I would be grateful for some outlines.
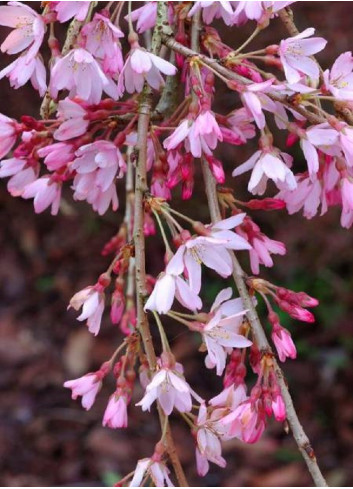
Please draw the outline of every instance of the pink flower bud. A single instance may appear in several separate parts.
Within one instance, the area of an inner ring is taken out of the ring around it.
[[[275,398],[272,401],[272,406],[273,414],[276,420],[282,422],[286,419],[286,410],[284,402],[281,394],[277,394]]]
[[[273,328],[272,335],[272,340],[275,345],[279,358],[283,363],[287,357],[294,359],[296,358],[297,354],[295,346],[290,334],[286,329],[278,325],[276,328]]]
[[[107,426],[111,428],[126,428],[128,425],[127,405],[129,401],[127,395],[119,389],[110,397],[106,410],[104,414],[103,421],[103,426]]]

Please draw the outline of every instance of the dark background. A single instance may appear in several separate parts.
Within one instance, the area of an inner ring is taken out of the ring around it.
[[[13,198],[6,192],[6,181],[1,181],[0,189],[0,484],[5,486],[112,485],[123,475],[133,469],[137,459],[150,455],[160,433],[155,415],[148,416],[133,406],[129,412],[129,429],[117,431],[101,427],[101,420],[108,397],[115,388],[112,379],[108,380],[91,411],[84,412],[78,402],[71,401],[70,392],[62,387],[64,380],[78,377],[95,369],[110,356],[119,341],[119,330],[105,319],[100,335],[94,339],[65,307],[73,293],[94,282],[109,262],[99,254],[103,245],[115,233],[123,215],[123,209],[99,219],[86,204],[73,204],[68,191],[63,211],[55,219],[47,212],[39,216],[34,214],[32,202]],[[339,209],[331,209],[326,216],[308,221],[300,215],[288,216],[285,211],[269,213],[255,212],[251,215],[270,237],[284,241],[288,249],[287,257],[275,257],[275,269],[262,269],[262,277],[298,291],[302,289],[321,300],[315,312],[317,322],[312,325],[293,321],[282,315],[282,324],[291,330],[298,349],[297,361],[287,361],[284,368],[299,416],[313,444],[320,464],[331,485],[351,486],[353,482],[353,401],[351,393],[353,382],[352,354],[353,346],[353,273],[352,231],[339,228]],[[236,440],[223,444],[228,466],[224,471],[213,466],[201,483],[207,486],[305,486],[312,484],[291,436],[285,435],[280,423],[271,423],[258,444],[248,446]],[[351,49],[353,37],[352,2],[297,2],[293,9],[299,30],[312,26],[330,42],[319,58],[326,69],[340,53]],[[197,338],[170,324],[170,337],[178,359],[185,365],[188,381],[202,394],[209,398],[221,389],[219,378],[203,367],[203,354],[197,352]],[[13,92],[5,79],[0,83],[0,112],[13,117],[25,114],[37,115],[39,99],[30,86]],[[177,417],[172,417],[173,430],[180,455],[190,481],[194,485],[201,484],[195,473],[193,440]],[[254,151],[254,142],[243,148],[223,147],[220,153],[228,173]],[[209,220],[202,188],[198,184],[193,200],[179,205],[178,196],[174,202],[195,218]],[[149,273],[158,273],[163,267],[156,248],[162,257],[163,246],[151,238],[147,257]],[[285,32],[277,19],[252,46],[277,42]],[[215,107],[224,114],[238,105],[237,96],[221,89]],[[241,29],[222,29],[229,44],[237,47],[253,28],[250,24]],[[209,304],[223,285],[214,274],[206,274],[205,305]],[[228,180],[238,196],[244,197],[246,177]],[[293,148],[297,171],[305,167],[301,153]],[[137,386],[132,405],[142,397],[142,390]],[[0,53],[0,67],[6,65],[10,58]],[[283,135],[278,134],[275,139],[278,146],[284,148]],[[248,270],[247,257],[242,253],[241,259]]]

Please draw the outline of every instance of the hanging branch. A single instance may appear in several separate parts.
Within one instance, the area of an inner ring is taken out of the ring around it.
[[[147,295],[146,282],[145,251],[145,239],[143,230],[144,222],[144,196],[147,190],[147,143],[152,106],[151,93],[151,89],[146,85],[140,98],[137,134],[137,142],[138,158],[136,167],[134,227],[135,262],[137,317],[137,324],[140,331],[150,370],[153,373],[156,369],[156,356],[154,348],[150,329],[146,312],[144,310],[145,299]],[[181,487],[186,487],[188,484],[175,447],[168,420],[163,411],[158,408],[162,431],[165,429],[166,448],[175,472],[178,482]],[[158,53],[161,45],[161,34],[163,22],[166,18],[166,7],[165,2],[159,0],[157,10],[157,20],[152,39],[152,53]]]
[[[316,486],[323,487],[328,485],[322,474],[317,462],[314,451],[309,440],[300,422],[298,417],[282,371],[274,357],[273,362],[276,375],[286,407],[287,419],[295,440]],[[230,252],[233,265],[233,278],[245,308],[248,310],[247,315],[255,341],[262,354],[272,352],[271,348],[261,323],[252,299],[249,294],[245,280],[245,274],[234,253]],[[214,224],[222,219],[217,194],[216,182],[206,161],[203,161],[201,165],[211,220]],[[193,51],[197,55],[199,47],[200,17],[199,13],[193,16],[191,39],[191,46]],[[214,61],[211,66],[214,67]],[[171,43],[167,44],[172,47]]]

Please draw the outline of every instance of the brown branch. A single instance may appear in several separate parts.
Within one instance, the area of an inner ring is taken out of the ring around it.
[[[154,372],[156,368],[156,356],[147,316],[144,310],[144,304],[147,293],[146,282],[145,253],[145,239],[143,231],[144,219],[144,195],[147,190],[147,143],[152,105],[151,92],[150,88],[146,85],[141,95],[139,107],[139,113],[137,133],[137,141],[138,159],[136,168],[135,185],[134,237],[135,253],[135,263],[137,314],[137,323],[142,339],[150,370]],[[167,422],[165,441],[166,449],[175,472],[178,482],[181,487],[187,487],[188,485],[179,457],[177,453],[168,420],[159,405],[158,408],[162,430]],[[163,1],[159,1],[157,9],[157,20],[152,39],[152,53],[158,54],[161,44],[161,34],[165,20],[167,17],[167,4]]]
[[[287,7],[282,9],[278,12],[279,17],[283,23],[290,36],[293,37],[299,34],[299,31],[296,26],[294,22],[294,17],[291,8]]]
[[[252,83],[252,81],[230,70],[222,65],[219,60],[216,60],[205,55],[197,52],[179,43],[172,37],[164,33],[162,37],[163,42],[171,49],[187,57],[198,57],[203,63],[211,68],[227,79],[236,81],[244,85],[247,85]],[[296,111],[308,119],[312,124],[319,124],[326,121],[323,117],[308,110],[306,108],[291,101],[290,97],[278,95],[273,93],[267,95],[273,100],[277,102],[281,102],[283,105]]]
[[[323,487],[328,485],[325,480],[317,463],[314,451],[306,434],[298,418],[284,375],[275,358],[273,358],[274,366],[277,379],[286,406],[287,418],[291,431],[316,486]],[[245,275],[234,253],[230,252],[233,264],[233,277],[245,308],[248,309],[247,317],[251,326],[252,334],[259,349],[263,352],[271,352],[271,347],[268,341],[256,310],[247,288],[244,277]],[[212,223],[222,219],[217,196],[216,184],[208,165],[203,164],[202,167],[205,186]]]
[[[286,407],[287,415],[287,419],[295,440],[316,486],[320,487],[327,486],[326,482],[317,463],[314,452],[299,420],[297,415],[282,371],[273,357],[274,366],[276,375]],[[271,347],[268,341],[252,299],[249,294],[245,280],[245,275],[234,253],[229,251],[233,265],[233,277],[241,298],[245,307],[248,311],[247,315],[251,328],[253,336],[258,347],[263,353],[267,352],[271,352]],[[202,161],[202,170],[210,214],[212,222],[216,222],[222,219],[217,193],[216,182],[206,161]],[[200,17],[195,15],[193,19],[191,37],[191,43],[193,51],[197,52],[199,45]]]

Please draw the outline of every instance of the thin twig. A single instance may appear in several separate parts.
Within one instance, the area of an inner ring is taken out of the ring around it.
[[[236,73],[221,65],[219,61],[197,52],[179,43],[172,37],[164,33],[163,32],[162,40],[169,48],[187,57],[197,57],[202,61],[204,65],[209,66],[212,70],[217,72],[225,78],[236,81],[244,85],[252,84],[252,81]],[[273,93],[269,93],[268,96],[273,100],[281,103],[285,106],[294,110],[304,116],[313,124],[319,124],[327,121],[321,116],[309,111],[302,106],[291,102],[290,97],[280,95]]]
[[[315,455],[308,438],[304,431],[296,413],[283,373],[275,359],[273,359],[276,376],[281,389],[282,394],[286,407],[287,415],[287,419],[292,431],[295,440],[316,486],[321,487],[328,486],[321,472],[316,460]],[[245,275],[234,253],[230,251],[233,264],[233,277],[241,298],[242,298],[244,306],[248,311],[247,316],[250,324],[254,339],[258,347],[263,353],[272,352],[252,299],[250,296],[244,279]],[[219,205],[215,180],[208,165],[203,162],[202,167],[203,176],[210,214],[212,222],[220,221],[222,218]],[[199,32],[200,28],[200,19],[194,15],[193,19],[191,39],[193,51],[198,51],[198,40],[195,39]]]

